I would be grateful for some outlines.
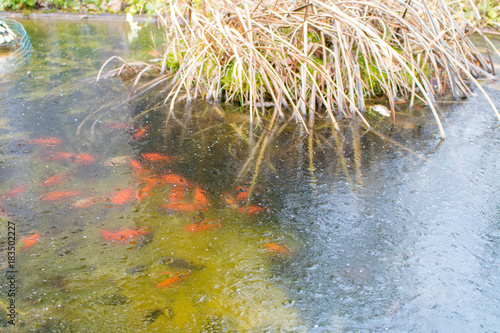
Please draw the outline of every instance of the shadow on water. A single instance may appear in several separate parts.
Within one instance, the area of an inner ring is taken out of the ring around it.
[[[1,221],[16,223],[17,328],[25,331],[48,332],[88,331],[93,332],[232,332],[461,331],[492,332],[500,325],[499,264],[499,136],[494,116],[484,99],[442,104],[448,139],[440,144],[434,137],[435,126],[426,108],[417,108],[409,113],[402,106],[399,125],[393,128],[387,119],[368,114],[368,119],[388,140],[353,123],[343,126],[343,139],[333,134],[323,119],[317,119],[311,138],[294,123],[271,132],[250,131],[247,116],[218,105],[199,103],[178,106],[170,116],[168,108],[158,107],[140,117],[136,116],[156,105],[155,93],[127,103],[127,86],[118,78],[91,84],[101,64],[111,55],[122,55],[128,59],[144,57],[153,45],[147,27],[132,36],[127,26],[115,23],[35,22],[23,22],[36,50],[29,67],[3,83],[0,95]],[[0,236],[2,273],[7,271],[7,226]],[[2,281],[0,301],[7,307],[9,283]],[[498,82],[488,86],[497,105],[500,99]],[[409,152],[389,140],[403,144],[413,152]]]

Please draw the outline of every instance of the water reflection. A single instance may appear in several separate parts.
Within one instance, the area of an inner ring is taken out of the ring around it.
[[[224,107],[203,103],[180,104],[172,114],[162,106],[136,119],[154,105],[155,93],[129,102],[127,87],[120,79],[109,79],[97,84],[90,83],[107,57],[118,53],[130,59],[149,51],[148,30],[142,28],[132,45],[114,23],[23,22],[31,37],[36,51],[29,69],[31,74],[20,73],[15,82],[4,83],[0,96],[3,113],[0,131],[2,221],[16,221],[19,243],[17,248],[19,320],[27,331],[221,332],[228,331],[254,332],[430,331],[494,331],[499,322],[498,267],[498,132],[491,128],[495,120],[481,97],[466,104],[448,105],[445,122],[449,138],[439,145],[434,138],[435,126],[423,107],[401,115],[402,122],[396,127],[374,115],[367,117],[382,135],[367,131],[357,124],[346,125],[340,138],[318,118],[311,139],[294,123],[269,132],[249,131],[247,117]],[[7,284],[3,284],[1,300],[5,305]],[[1,266],[5,269],[5,252],[1,252]],[[3,248],[7,241],[6,234],[0,234]],[[412,153],[393,143],[402,142]],[[492,87],[498,105],[499,97]]]

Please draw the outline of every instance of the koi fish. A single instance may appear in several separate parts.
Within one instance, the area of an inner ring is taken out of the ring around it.
[[[152,162],[159,162],[170,163],[174,161],[174,158],[162,154],[156,153],[143,153],[142,156],[145,160]]]
[[[171,202],[164,205],[161,205],[160,208],[169,211],[180,213],[192,212],[197,210],[201,207],[199,207],[193,204],[184,202]]]
[[[264,207],[256,206],[250,206],[248,207],[243,207],[239,208],[239,212],[243,214],[251,214],[255,215],[265,211],[266,210]]]
[[[134,137],[137,141],[138,140],[146,135],[148,130],[151,128],[151,125],[147,125],[142,128],[135,131]]]
[[[237,187],[236,190],[237,194],[236,198],[238,201],[242,201],[248,198],[249,192],[249,188]]]
[[[97,156],[85,153],[82,153],[75,156],[76,163],[77,162],[84,164],[90,164],[96,161],[97,157]]]
[[[185,194],[185,189],[182,187],[174,187],[170,192],[169,196],[168,196],[170,200],[171,201],[175,202],[180,200],[184,198]]]
[[[45,201],[51,201],[60,200],[68,198],[72,196],[78,195],[81,193],[77,191],[53,191],[44,194],[39,197],[38,200]]]
[[[42,181],[40,185],[44,187],[51,186],[55,185],[60,184],[67,180],[71,180],[74,178],[72,177],[68,177],[67,175],[63,174],[57,174],[53,176],[46,179],[47,180]]]
[[[167,173],[161,176],[161,183],[164,184],[169,184],[173,185],[186,186],[189,184],[187,180],[183,177],[179,175],[170,172]]]
[[[136,191],[135,196],[138,201],[141,201],[148,196],[153,195],[154,194],[149,192],[153,189],[153,183],[152,185],[151,183],[147,185],[143,187],[143,188]]]
[[[195,233],[205,231],[216,228],[222,227],[222,223],[220,222],[216,222],[212,220],[202,220],[201,222],[192,224],[185,226],[185,230],[189,232],[193,232]]]
[[[21,248],[21,250],[24,250],[32,246],[37,243],[40,237],[40,233],[39,232],[35,232],[35,233],[29,236],[25,236],[20,239],[19,242],[23,244]]]
[[[264,248],[265,246],[266,251],[274,253],[283,254],[290,254],[292,251],[286,246],[281,245],[274,243],[267,243],[269,244],[265,244]]]
[[[179,274],[175,275],[168,279],[164,281],[157,284],[156,287],[158,289],[162,289],[171,288],[178,283],[187,278],[190,273],[188,272],[189,273]]]
[[[126,242],[129,240],[134,239],[140,236],[150,233],[151,232],[147,230],[142,228],[140,229],[123,229],[116,232],[113,232],[109,230],[101,230],[100,233],[101,237],[106,240],[111,241],[122,243]]]
[[[72,206],[76,208],[86,208],[91,206],[92,205],[103,201],[106,200],[104,197],[100,197],[90,196],[92,197],[82,199],[75,202]]]
[[[41,146],[55,147],[55,146],[63,143],[63,140],[57,137],[44,136],[39,138],[33,139],[27,141],[28,144],[43,145]]]
[[[209,204],[208,199],[208,197],[205,191],[203,190],[198,186],[196,186],[194,197],[194,200],[197,205],[201,206],[205,206]]]
[[[21,185],[10,191],[2,194],[0,195],[0,199],[6,199],[15,197],[25,192],[25,191],[27,187],[26,185]]]
[[[124,189],[113,194],[111,201],[112,204],[122,205],[129,201],[130,200],[133,193],[132,188],[128,187],[129,188]]]

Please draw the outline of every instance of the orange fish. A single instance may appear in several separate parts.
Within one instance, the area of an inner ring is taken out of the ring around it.
[[[179,175],[172,173],[173,172],[169,172],[161,176],[161,183],[164,184],[169,184],[173,185],[186,186],[188,185],[188,181],[183,177]]]
[[[19,242],[23,244],[21,248],[21,250],[27,249],[37,243],[40,237],[40,233],[39,232],[35,232],[35,233],[29,236],[25,236],[20,239]]]
[[[142,156],[145,160],[152,162],[159,162],[170,163],[174,161],[174,158],[162,154],[156,153],[143,153]]]
[[[160,208],[163,209],[174,212],[182,213],[191,212],[198,210],[200,207],[197,206],[190,203],[182,202],[171,202],[164,205],[161,205]]]
[[[228,206],[235,209],[237,206],[236,199],[230,195],[228,194],[222,194],[223,198],[227,206]]]
[[[169,196],[170,201],[174,201],[172,202],[178,201],[184,198],[185,194],[185,189],[182,187],[174,187],[170,192]]]
[[[286,246],[281,245],[274,243],[267,243],[269,244],[265,244],[265,247],[266,251],[281,254],[290,254],[292,251]]]
[[[152,195],[154,194],[149,192],[153,189],[153,183],[152,185],[151,183],[136,191],[135,196],[138,201],[141,201],[148,196]]]
[[[132,188],[128,187],[129,188],[124,189],[113,194],[111,199],[111,203],[114,204],[121,205],[126,203],[131,199],[133,192]]]
[[[201,222],[192,224],[185,226],[185,230],[189,232],[200,232],[205,231],[216,228],[222,227],[222,223],[218,221],[216,222],[212,220],[202,220]]]
[[[4,199],[11,198],[15,197],[25,192],[25,191],[27,187],[26,185],[21,185],[10,191],[6,193],[0,195],[0,199]]]
[[[238,201],[242,201],[248,198],[249,193],[249,189],[247,188],[240,187],[236,188],[237,195],[236,198]]]
[[[90,164],[96,161],[97,157],[97,156],[85,153],[81,153],[81,154],[76,155],[75,160],[80,163],[85,164]]]
[[[71,153],[63,152],[54,152],[56,153],[52,153],[49,157],[43,159],[50,161],[59,161],[73,159],[75,155]]]
[[[156,287],[157,289],[161,289],[170,288],[174,285],[187,278],[190,273],[188,272],[189,273],[179,274],[175,275],[168,279],[162,282],[157,284]]]
[[[151,127],[151,125],[147,125],[142,128],[135,131],[134,138],[137,140],[143,137],[147,134],[147,132]]]
[[[264,207],[256,206],[250,206],[247,208],[243,207],[239,208],[239,212],[243,214],[259,214],[264,211],[265,211],[265,209]]]
[[[75,202],[72,206],[76,208],[84,208],[89,207],[92,205],[103,201],[106,200],[104,197],[100,197],[90,196],[92,197],[82,199]]]
[[[200,206],[205,206],[209,204],[207,195],[205,191],[203,190],[198,186],[196,186],[194,197],[195,203]]]
[[[79,192],[75,191],[53,191],[44,194],[39,197],[38,199],[42,201],[52,201],[65,199],[79,194]]]
[[[67,180],[71,180],[74,178],[72,177],[68,177],[67,175],[63,174],[57,174],[53,176],[43,181],[42,181],[40,185],[44,187],[51,186],[58,184],[60,184]]]
[[[43,137],[29,140],[26,142],[30,144],[41,145],[51,147],[55,147],[55,146],[63,143],[63,140],[57,137],[53,137],[45,136]]]
[[[124,243],[128,241],[129,240],[134,239],[142,235],[144,235],[149,233],[151,232],[147,230],[142,228],[140,229],[123,229],[116,232],[113,232],[109,230],[101,230],[100,233],[101,237],[106,240],[111,241],[122,243]]]

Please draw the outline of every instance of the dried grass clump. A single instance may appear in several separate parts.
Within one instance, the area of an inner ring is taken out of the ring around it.
[[[472,85],[477,87],[488,99],[500,121],[500,114],[476,79],[495,73],[489,52],[499,53],[483,34],[484,49],[481,53],[468,37],[476,28],[464,18],[457,20],[461,13],[454,11],[441,0],[378,1],[366,0],[345,1],[246,0],[239,1],[215,0],[196,3],[191,1],[171,0],[162,11],[158,11],[165,33],[166,49],[163,56],[162,72],[175,73],[166,100],[173,103],[181,97],[188,100],[203,97],[207,99],[241,103],[249,108],[251,121],[257,119],[271,107],[281,117],[290,112],[305,125],[306,115],[320,114],[329,117],[337,130],[337,118],[360,116],[369,127],[362,115],[366,98],[383,95],[387,97],[395,119],[394,105],[397,100],[407,100],[412,106],[416,97],[430,106],[443,139],[445,134],[434,105],[434,96],[451,91],[455,97],[472,95]]]

